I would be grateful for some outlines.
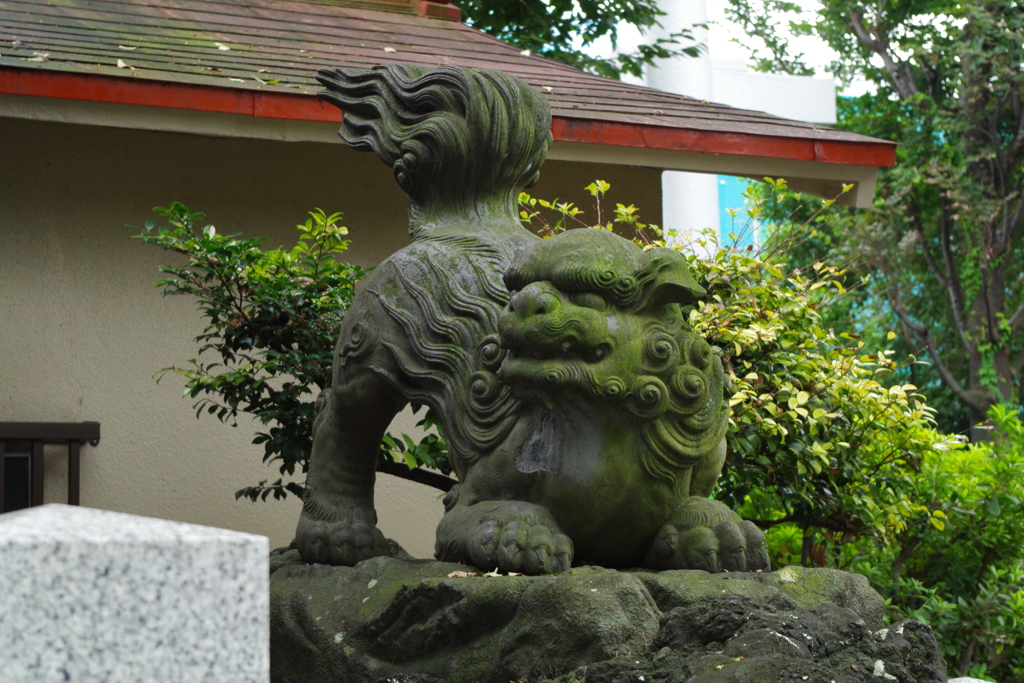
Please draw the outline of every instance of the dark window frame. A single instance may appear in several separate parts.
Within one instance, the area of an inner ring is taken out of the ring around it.
[[[80,505],[80,483],[81,448],[86,442],[95,447],[100,441],[100,422],[62,423],[24,422],[0,422],[0,513],[4,512],[4,484],[7,441],[30,441],[30,486],[29,507],[43,504],[44,493],[43,482],[43,446],[48,443],[66,443],[68,462],[68,494],[67,501],[69,505]]]

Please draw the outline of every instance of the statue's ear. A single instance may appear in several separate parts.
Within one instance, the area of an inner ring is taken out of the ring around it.
[[[673,303],[684,305],[691,305],[707,294],[706,290],[699,285],[690,274],[684,257],[671,249],[659,248],[645,253],[647,261],[644,293],[641,303],[641,309]]]

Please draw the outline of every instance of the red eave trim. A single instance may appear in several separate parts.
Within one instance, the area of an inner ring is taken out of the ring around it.
[[[247,115],[256,117],[341,123],[341,111],[311,95],[165,82],[147,79],[0,67],[0,93]],[[731,133],[561,117],[554,117],[552,124],[553,140],[653,149],[814,161],[829,163],[888,167],[895,165],[895,145],[888,143],[868,143],[814,140],[740,133]]]
[[[341,122],[341,112],[336,108],[308,95],[173,83],[129,77],[115,77],[91,74],[75,74],[51,71],[0,68],[0,93],[37,96],[87,101],[139,105],[297,120]]]
[[[556,117],[553,121],[552,130],[555,141],[582,142],[653,149],[812,161],[827,163],[887,167],[895,165],[896,145],[884,142],[872,143],[824,140],[676,128],[626,123]]]

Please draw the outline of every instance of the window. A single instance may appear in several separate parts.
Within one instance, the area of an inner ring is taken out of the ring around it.
[[[68,487],[67,504],[79,505],[81,447],[85,443],[97,446],[100,436],[100,424],[96,422],[68,423],[26,423],[0,422],[0,501],[0,513],[43,504],[44,496],[43,461],[43,447],[45,443],[58,443],[67,445]]]
[[[8,512],[29,507],[31,503],[31,446],[29,441],[0,441],[0,452],[3,452],[3,472],[0,478],[3,483],[3,507],[0,512]]]

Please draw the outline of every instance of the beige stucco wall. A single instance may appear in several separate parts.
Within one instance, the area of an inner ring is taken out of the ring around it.
[[[351,261],[371,266],[405,244],[405,200],[386,167],[371,155],[352,152],[340,144],[234,139],[0,118],[0,421],[100,421],[102,443],[83,449],[81,504],[268,535],[274,548],[290,542],[300,503],[295,499],[255,503],[233,500],[237,488],[279,475],[261,462],[262,447],[250,444],[255,427],[245,423],[234,429],[210,418],[196,419],[190,401],[181,397],[182,381],[170,375],[157,385],[151,376],[161,368],[196,356],[192,339],[203,327],[192,301],[179,297],[163,298],[154,286],[158,266],[173,257],[130,238],[158,206],[175,200],[206,213],[219,230],[269,236],[271,246],[294,243],[294,226],[312,207],[343,211],[352,238]],[[574,201],[589,207],[581,188],[596,177],[612,182],[611,207],[617,200],[642,207],[645,220],[660,223],[659,171],[631,167],[549,162],[534,196]],[[381,529],[419,557],[432,554],[434,528],[443,510],[435,490],[381,474],[376,490]],[[61,501],[67,489],[61,449],[46,450],[47,500]],[[414,418],[394,426],[409,429]]]

